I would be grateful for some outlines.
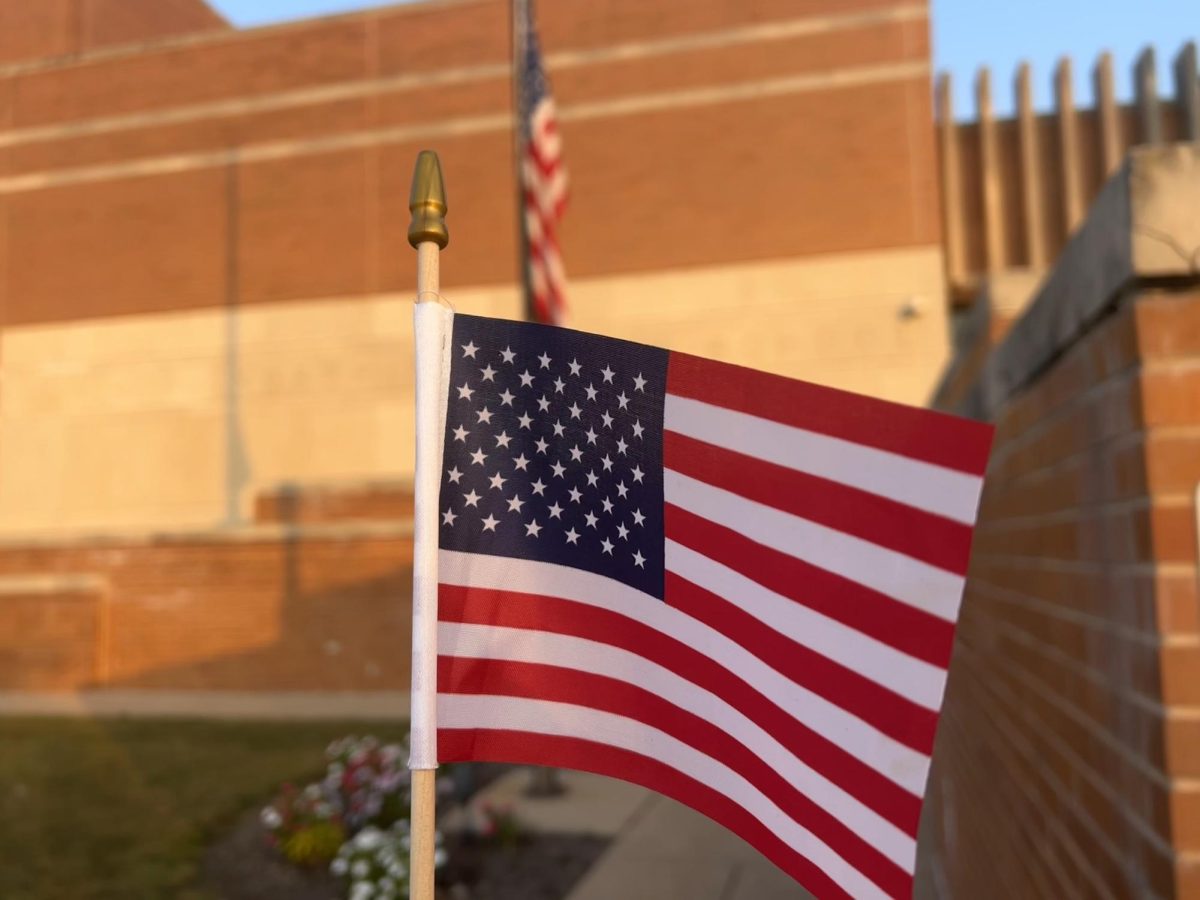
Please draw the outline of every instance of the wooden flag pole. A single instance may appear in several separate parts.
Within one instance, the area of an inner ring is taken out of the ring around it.
[[[438,157],[433,151],[421,151],[416,162],[409,205],[412,215],[407,240],[417,251],[417,306],[414,317],[416,338],[416,471],[414,495],[414,561],[411,738],[410,900],[434,900],[436,784],[436,659],[438,498],[443,420],[445,351],[451,317],[442,306],[439,294],[439,253],[448,243],[445,193]]]

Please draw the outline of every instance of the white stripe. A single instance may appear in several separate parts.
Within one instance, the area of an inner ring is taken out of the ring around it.
[[[876,544],[787,513],[667,469],[664,473],[664,498],[666,502],[739,533],[759,543],[882,593],[892,598],[951,622],[955,621],[964,586],[962,577]]]
[[[974,524],[983,478],[878,449],[690,399],[668,394],[665,401],[664,428],[676,433],[855,488],[970,525]]]
[[[720,697],[696,685],[671,670],[627,650],[573,636],[515,628],[441,622],[438,631],[439,652],[445,656],[558,666],[620,680],[658,695],[670,703],[705,720],[745,746],[798,791],[841,822],[901,868],[911,873],[915,854],[915,841],[867,806],[803,763],[767,732]]]
[[[854,898],[887,898],[885,893],[808,831],[797,824],[741,775],[671,736],[631,719],[583,707],[547,701],[482,695],[439,695],[440,727],[447,729],[491,728],[584,739],[647,756],[715,790],[751,814],[784,843],[817,866]]]
[[[666,568],[698,586],[729,601],[768,626],[821,655],[925,708],[936,711],[940,708],[946,677],[946,670],[917,659],[818,612],[797,601],[773,592],[734,570],[671,540],[665,542]]]
[[[839,706],[791,681],[727,636],[651,596],[615,580],[592,573],[550,563],[442,549],[439,555],[439,580],[445,584],[556,597],[616,612],[677,640],[721,666],[804,725],[915,796],[923,795],[930,758],[904,745]]]

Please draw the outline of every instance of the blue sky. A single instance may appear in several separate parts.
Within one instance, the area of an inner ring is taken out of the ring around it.
[[[1026,58],[1034,66],[1037,105],[1046,107],[1051,99],[1050,77],[1057,57],[1066,54],[1075,60],[1076,98],[1091,100],[1090,66],[1098,53],[1106,49],[1114,52],[1119,96],[1129,96],[1131,86],[1130,66],[1143,45],[1153,44],[1158,52],[1160,90],[1172,90],[1170,62],[1185,41],[1200,38],[1200,21],[1195,0],[932,0],[935,67],[952,72],[955,82],[956,108],[961,116],[970,112],[971,84],[977,66],[991,65],[997,110],[1002,113],[1011,108],[1009,84],[1018,62]],[[247,26],[384,5],[356,0],[209,0],[236,25]]]

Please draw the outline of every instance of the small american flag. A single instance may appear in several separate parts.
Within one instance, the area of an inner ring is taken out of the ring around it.
[[[516,14],[522,55],[518,62],[519,126],[521,130],[521,154],[518,163],[522,189],[523,218],[526,242],[528,278],[532,317],[536,321],[561,324],[566,312],[565,277],[557,237],[557,227],[565,208],[568,191],[567,173],[561,158],[561,142],[553,99],[542,63],[540,45],[533,21],[533,0],[517,0]]]
[[[546,326],[458,315],[453,323],[440,506],[437,734],[440,761],[491,760],[583,769],[635,781],[688,804],[735,831],[819,897],[911,897],[918,822],[991,435],[991,427],[656,348]]]

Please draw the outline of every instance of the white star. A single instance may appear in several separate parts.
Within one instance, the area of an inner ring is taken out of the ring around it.
[[[643,428],[636,419],[633,428],[633,434],[635,438],[641,438],[642,436]]]
[[[580,535],[572,528],[566,532],[566,538],[568,543],[572,544],[576,544]]]
[[[467,506],[477,507],[478,501],[482,498],[473,490],[464,496],[464,499]]]
[[[618,453],[623,455],[626,453],[628,445],[623,438],[620,438],[617,443],[617,447]]]
[[[502,489],[502,486],[506,479],[504,479],[498,472],[490,478],[490,484],[493,489]]]
[[[590,527],[596,527],[598,519],[594,514],[589,512],[584,515],[587,521],[587,525]]]
[[[524,413],[517,418],[521,428],[528,429],[530,428],[533,420],[528,414]]]
[[[526,527],[527,536],[538,537],[542,526],[541,526],[534,520],[524,526]]]
[[[521,507],[523,506],[523,502],[519,497],[515,495],[507,501],[509,511],[516,512],[520,512]]]
[[[622,410],[627,409],[629,398],[622,392],[617,398],[619,404]]]
[[[603,378],[606,383],[611,383],[615,372],[606,364],[605,368],[601,372]]]
[[[565,467],[556,461],[552,466],[552,469],[556,477],[564,477]]]
[[[576,488],[572,488],[569,492],[570,497],[572,502],[579,503],[582,495],[580,491]]]
[[[570,374],[574,376],[579,376],[581,369],[581,365],[577,361],[577,359],[573,359],[569,364],[570,370]]]
[[[471,454],[472,462],[475,464],[482,466],[486,457],[482,449],[480,449]]]
[[[635,466],[631,471],[635,482],[640,483],[642,482],[644,473],[642,471],[639,466]]]
[[[477,412],[478,420],[479,422],[489,424],[492,414],[488,408],[484,407],[483,409]]]
[[[639,510],[634,510],[633,516],[635,523],[639,526],[643,525],[645,517]]]
[[[612,542],[606,538],[602,540],[603,552],[611,555],[613,551],[614,546]]]
[[[543,496],[546,485],[539,479],[532,483],[532,489],[535,495]]]
[[[583,451],[579,449],[578,444],[569,450],[573,462],[578,462],[582,459]]]
[[[590,444],[595,444],[598,436],[590,426],[585,436]]]
[[[455,429],[454,433],[455,439],[464,442],[468,434],[467,430],[460,425]]]
[[[587,399],[590,401],[595,401],[598,391],[590,383],[586,389]]]
[[[611,470],[613,463],[609,456],[606,454],[601,460],[603,467],[606,472]]]
[[[635,390],[644,392],[646,383],[646,379],[642,377],[641,372],[638,375],[634,377]]]
[[[568,409],[572,417],[572,418],[579,419],[582,411],[575,402]]]
[[[507,450],[512,438],[507,435],[506,431],[502,431],[501,434],[496,437],[497,446],[506,448]]]
[[[459,483],[462,475],[456,466],[447,472],[447,474],[451,483]]]
[[[476,352],[479,348],[474,345],[472,341],[462,347],[464,357],[476,358],[475,356]]]
[[[622,481],[617,484],[617,490],[619,495],[623,500],[627,495],[628,489]]]
[[[563,393],[565,388],[565,384],[560,378],[556,378],[553,384],[557,393]]]
[[[459,395],[459,399],[465,399],[470,400],[472,395],[474,392],[466,382],[461,387],[457,388]]]
[[[548,443],[543,439],[539,438],[536,442],[537,452],[542,454],[546,454],[548,449]]]
[[[627,539],[628,533],[628,528],[623,524],[619,524],[617,529],[620,539]]]
[[[482,521],[483,531],[495,531],[499,521],[494,518],[490,513],[489,516]]]
[[[598,476],[595,475],[594,471],[589,471],[586,476],[588,481],[589,486],[595,487],[598,481]]]
[[[563,510],[556,502],[549,508],[549,513],[551,517],[556,519],[560,518]]]
[[[447,509],[443,514],[443,524],[446,525],[453,526],[455,520],[458,516],[451,509]]]
[[[645,559],[640,553],[640,551],[635,551],[633,557],[635,564],[639,567],[644,568]]]
[[[502,352],[501,350],[502,362],[510,364],[514,362],[515,354],[508,345]]]
[[[602,413],[602,420],[606,428],[611,428],[613,421],[613,417],[607,412]]]
[[[514,459],[515,468],[520,471],[525,471],[529,461],[522,452],[518,457]]]
[[[494,381],[494,376],[497,372],[490,366],[490,362],[485,368],[481,370],[481,374],[484,381]]]
[[[502,405],[507,405],[511,406],[512,402],[515,398],[511,392],[506,389],[503,393],[500,394],[500,398]]]
[[[541,368],[548,369],[552,360],[544,351],[543,354],[538,357],[540,364]]]
[[[531,387],[534,376],[527,371],[520,374],[519,377],[522,387]]]
[[[552,426],[554,431],[555,436],[559,437],[563,436],[565,428],[559,420]]]
[[[603,498],[602,503],[605,513],[611,513],[613,508],[613,502],[608,498]]]
[[[550,403],[549,399],[544,396],[539,398],[537,402],[539,407],[539,411],[543,412],[547,412],[549,409]]]

